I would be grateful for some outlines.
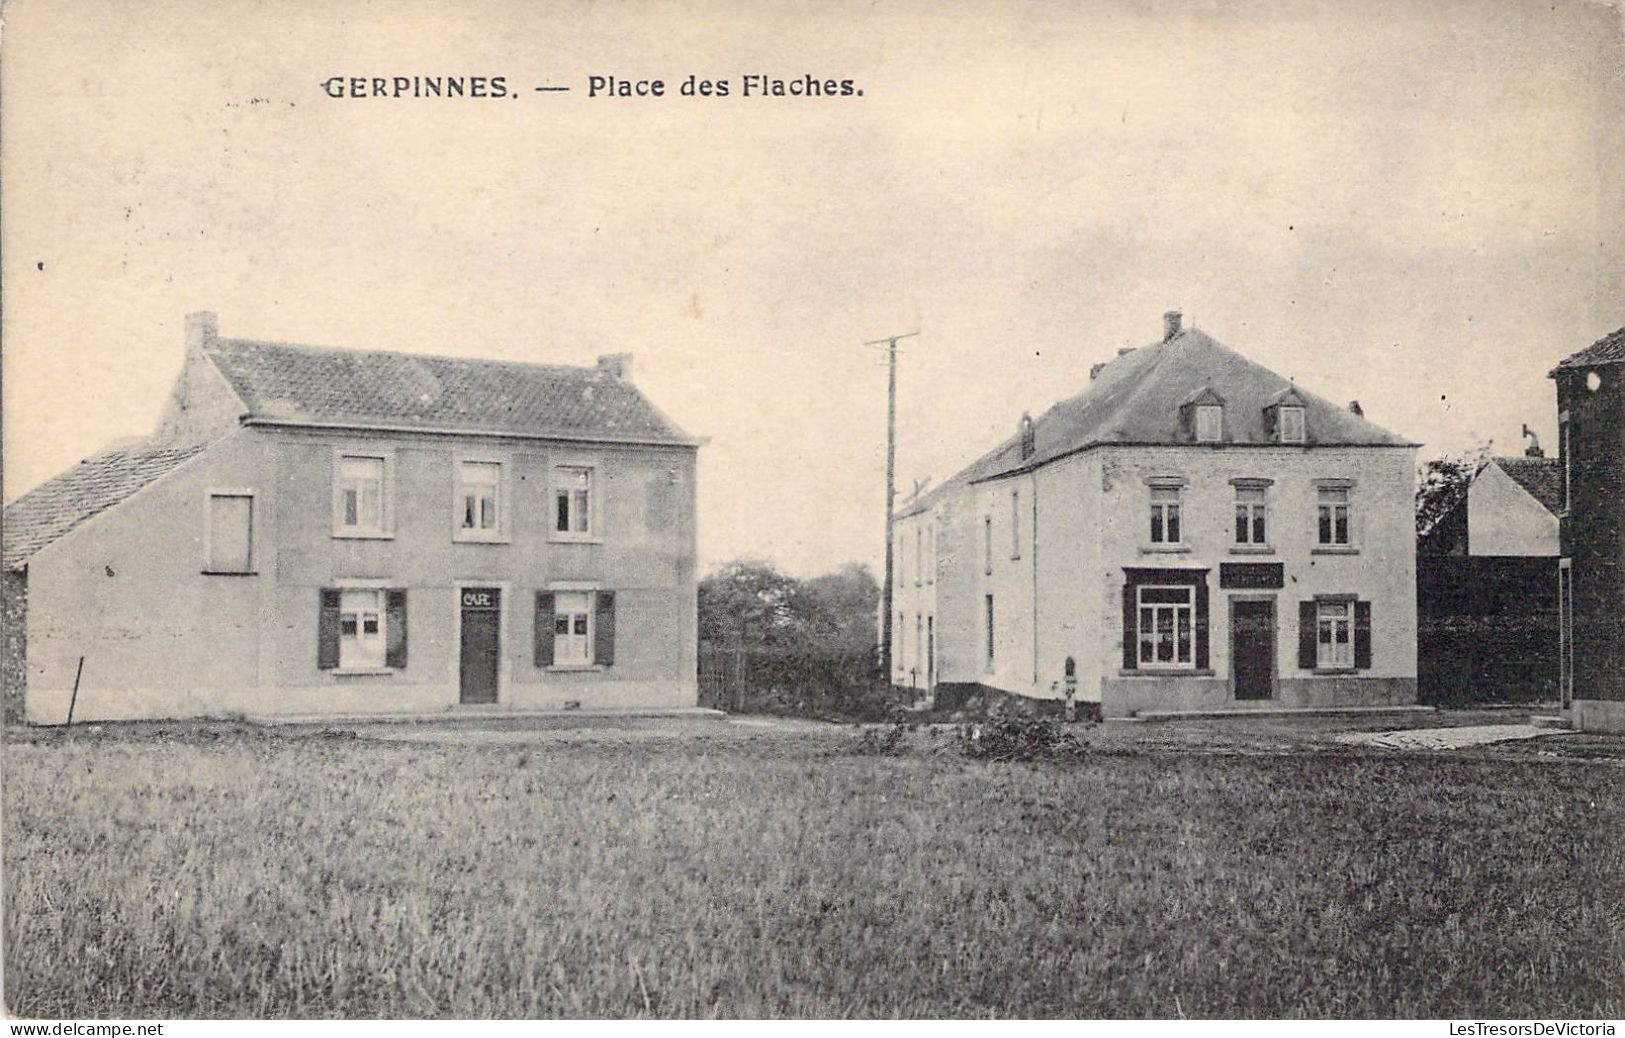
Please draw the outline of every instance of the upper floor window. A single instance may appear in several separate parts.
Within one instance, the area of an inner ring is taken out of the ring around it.
[[[501,527],[501,464],[496,462],[476,461],[461,461],[459,465],[459,478],[457,498],[458,535],[472,539],[493,538],[499,535]]]
[[[1322,546],[1347,546],[1351,544],[1350,531],[1350,490],[1345,487],[1321,487],[1318,492],[1318,520],[1317,543]]]
[[[1222,406],[1205,404],[1196,407],[1196,439],[1200,442],[1215,442],[1221,440],[1223,411]]]
[[[377,535],[385,532],[385,501],[386,459],[380,455],[356,454],[345,453],[338,456],[335,492],[335,533],[352,535]]]
[[[1300,406],[1283,406],[1279,408],[1279,442],[1296,444],[1305,442],[1305,425],[1304,408]]]
[[[1021,558],[1021,517],[1020,494],[1019,490],[1013,490],[1011,494],[1011,530],[1012,534],[1011,559],[1017,559]]]
[[[924,542],[924,526],[916,528],[915,547],[915,585],[920,586],[923,582],[925,565]]]
[[[925,580],[927,584],[934,584],[934,575],[936,564],[936,534],[935,525],[927,516],[926,541],[928,557]]]
[[[1235,541],[1236,545],[1266,546],[1268,542],[1266,489],[1261,486],[1237,486],[1236,491],[1235,514]]]
[[[583,466],[560,466],[555,469],[554,486],[554,517],[553,528],[555,537],[566,539],[589,539],[594,531],[594,469]]]
[[[1152,486],[1151,491],[1150,516],[1150,543],[1157,545],[1175,545],[1182,544],[1180,486]]]
[[[986,575],[991,575],[993,571],[993,519],[989,516],[984,518],[984,570]]]
[[[239,493],[210,493],[207,517],[207,553],[205,572],[213,574],[245,574],[252,571],[252,526],[253,496],[247,492]]]

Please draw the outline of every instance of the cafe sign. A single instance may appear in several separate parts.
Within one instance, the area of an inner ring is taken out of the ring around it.
[[[494,610],[499,608],[499,588],[464,588],[461,593],[461,603],[463,608],[469,610]]]

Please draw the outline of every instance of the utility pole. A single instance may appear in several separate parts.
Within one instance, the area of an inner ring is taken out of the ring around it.
[[[916,331],[864,342],[865,346],[886,345],[888,352],[888,400],[887,423],[885,552],[884,560],[883,609],[881,632],[881,662],[884,680],[890,685],[892,673],[892,627],[894,572],[893,522],[895,498],[895,451],[897,360],[897,341],[920,334]]]

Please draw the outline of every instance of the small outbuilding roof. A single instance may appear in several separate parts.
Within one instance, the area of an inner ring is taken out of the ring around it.
[[[1521,456],[1493,457],[1491,461],[1543,506],[1554,515],[1560,514],[1563,506],[1563,472],[1561,459]]]
[[[205,343],[203,350],[245,405],[245,420],[468,433],[505,434],[681,444],[694,442],[652,404],[622,372],[625,357],[606,357],[594,368],[218,338]]]
[[[3,523],[3,565],[6,570],[22,569],[33,555],[94,516],[131,496],[205,450],[208,443],[179,444],[147,442],[108,448],[84,460],[71,469],[43,483],[4,508]]]

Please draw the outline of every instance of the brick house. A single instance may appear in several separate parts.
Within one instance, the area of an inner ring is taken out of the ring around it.
[[[36,724],[64,721],[81,661],[75,719],[426,712],[484,703],[503,708],[634,708],[694,706],[696,699],[695,469],[698,441],[685,435],[632,385],[628,355],[610,355],[589,369],[221,339],[213,313],[188,315],[184,365],[152,440],[105,450],[6,507],[4,559],[9,600],[26,602],[26,713]]]
[[[1586,730],[1625,731],[1625,327],[1564,359],[1548,374],[1556,383],[1562,480],[1561,549],[1558,574],[1561,693],[1573,726]]]
[[[1034,697],[1060,697],[1072,680],[1079,700],[1098,702],[1107,717],[1159,710],[1385,705],[1416,701],[1414,444],[1367,422],[1355,405],[1340,408],[1237,354],[1169,312],[1162,340],[1094,366],[1088,389],[1034,419],[1023,416],[1015,434],[949,480],[900,510],[894,524],[893,683],[925,689],[974,684]]]

